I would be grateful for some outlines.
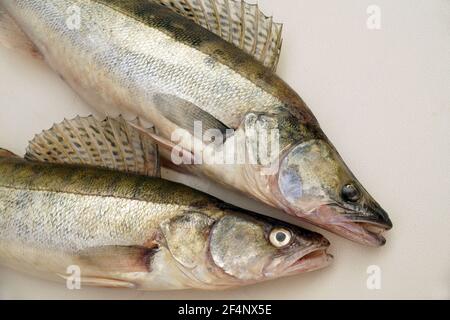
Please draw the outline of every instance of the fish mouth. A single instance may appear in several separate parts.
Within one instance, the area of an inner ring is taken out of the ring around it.
[[[339,223],[331,225],[322,225],[322,227],[330,231],[341,235],[349,240],[370,246],[379,247],[377,246],[382,246],[386,243],[386,239],[382,234],[392,227],[382,225],[371,221],[344,221]]]
[[[303,215],[295,214],[300,218],[304,219],[309,222],[329,231],[342,236],[349,240],[369,246],[376,247],[382,246],[387,242],[383,234],[383,233],[392,228],[392,222],[388,219],[382,219],[376,220],[368,218],[356,211],[349,210],[338,205],[329,204],[321,206],[307,215]]]
[[[334,219],[331,220],[333,224],[326,223],[322,226],[328,230],[339,234],[350,240],[363,244],[376,247],[382,246],[387,242],[383,234],[383,233],[392,228],[392,222],[388,219],[372,219],[366,217],[359,212],[349,210],[337,205],[329,207],[336,209]]]
[[[331,254],[327,253],[328,245],[323,247],[316,248],[308,251],[296,259],[286,268],[285,272],[288,274],[294,274],[308,272],[317,270],[323,268],[327,266],[332,262],[333,258]]]
[[[346,209],[338,206],[338,211],[344,212],[340,216],[347,217],[340,223],[336,223],[335,227],[340,229],[345,237],[347,234],[347,238],[354,241],[371,246],[382,246],[387,242],[383,234],[383,233],[391,229],[393,225],[386,212],[376,204],[370,206],[370,211],[372,214],[369,218],[363,213]]]

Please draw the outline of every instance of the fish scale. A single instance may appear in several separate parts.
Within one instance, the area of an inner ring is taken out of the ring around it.
[[[92,246],[109,245],[113,243],[127,245],[141,245],[146,241],[151,230],[157,228],[159,223],[170,215],[174,216],[189,208],[189,200],[195,202],[196,196],[202,201],[202,196],[191,193],[187,196],[183,187],[178,191],[185,196],[180,197],[173,185],[160,180],[145,182],[139,176],[123,176],[119,182],[115,177],[108,179],[115,184],[105,181],[95,184],[104,175],[108,177],[107,172],[90,169],[65,168],[51,167],[45,164],[27,164],[19,160],[10,162],[0,161],[0,193],[2,201],[9,199],[0,217],[0,238],[5,238],[5,231],[8,239],[27,239],[27,243],[50,246],[54,249],[61,248],[71,250],[80,250]],[[91,227],[98,231],[95,221],[105,225],[101,233],[89,232]],[[61,226],[69,226],[71,232],[60,232]],[[42,226],[48,226],[47,230],[42,230]],[[30,175],[30,171],[40,172]]]
[[[23,0],[19,0],[18,5],[9,10],[45,55],[48,62],[64,76],[66,80],[91,92],[97,91],[106,102],[104,107],[111,105],[148,105],[148,96],[155,92],[180,95],[231,127],[238,127],[240,120],[240,115],[248,110],[265,111],[282,104],[280,100],[267,92],[221,62],[214,63],[212,71],[210,64],[204,62],[212,57],[201,51],[196,45],[196,41],[191,33],[186,36],[183,43],[167,34],[173,25],[184,23],[189,25],[184,28],[192,28],[193,24],[189,21],[178,21],[176,15],[171,14],[167,23],[162,24],[159,16],[155,15],[156,22],[148,19],[146,24],[136,20],[147,11],[140,12],[135,8],[134,19],[120,12],[118,7],[133,3],[127,10],[143,4],[147,1],[104,1],[58,0],[52,1],[52,6],[48,6],[46,2]],[[79,6],[81,14],[80,30],[70,30],[66,24],[66,11],[72,6]],[[215,36],[210,39],[205,39],[202,46],[228,45]],[[111,91],[105,92],[105,85],[115,89]],[[162,10],[150,6],[153,11]],[[79,79],[84,79],[83,83],[78,83]],[[152,120],[151,113],[146,113]],[[144,4],[146,8],[152,4]],[[84,71],[89,66],[89,72]]]

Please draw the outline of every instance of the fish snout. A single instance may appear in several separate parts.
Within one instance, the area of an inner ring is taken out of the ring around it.
[[[388,214],[381,206],[376,203],[370,206],[370,207],[374,217],[374,221],[373,222],[386,230],[388,230],[392,229],[393,225],[393,224]]]

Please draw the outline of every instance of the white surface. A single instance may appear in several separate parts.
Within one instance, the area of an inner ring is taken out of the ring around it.
[[[87,288],[77,291],[69,291],[62,285],[42,281],[4,269],[0,269],[0,298],[40,298],[175,299],[226,299],[387,298],[450,298],[450,175],[449,171],[450,155],[450,0],[413,1],[409,0],[360,0],[328,1],[268,0],[259,2],[264,11],[284,23],[284,44],[278,73],[298,91],[314,112],[324,129],[359,179],[390,214],[395,227],[387,234],[387,245],[381,248],[366,248],[322,231],[332,242],[331,252],[336,256],[333,265],[321,271],[224,292],[204,292],[196,291],[148,293],[122,290]],[[21,154],[34,134],[62,119],[91,113],[90,109],[54,74],[41,64],[0,48],[0,146]],[[382,290],[369,290],[366,286],[368,265],[378,265],[382,272]],[[376,3],[381,9],[381,30],[370,30],[366,28],[367,6]]]

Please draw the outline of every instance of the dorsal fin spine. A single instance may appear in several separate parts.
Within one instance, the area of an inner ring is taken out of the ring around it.
[[[88,149],[88,147],[81,138],[78,133],[72,125],[67,119],[64,119],[63,124],[71,128],[73,133],[78,139],[86,150]],[[91,155],[90,152],[87,152],[89,159],[93,162],[94,160]],[[76,149],[71,145],[72,150],[76,153],[78,153]],[[66,137],[67,140],[70,141],[69,137]],[[80,154],[77,155],[82,159]],[[64,130],[59,130],[62,131]]]
[[[217,6],[215,1],[212,1],[212,6],[214,11],[214,15],[216,19],[217,29],[218,33],[221,34],[222,34],[221,24],[220,19],[220,15],[218,11]]]
[[[106,120],[110,127],[115,141],[117,141],[121,142],[119,134],[118,134],[114,125],[111,121],[111,117]],[[126,159],[124,155],[124,151],[122,147],[122,143],[117,143],[121,159],[123,160],[122,162],[124,166],[125,171],[129,170],[126,162]]]
[[[85,126],[87,125],[82,121],[80,117],[77,117],[77,121],[79,121],[81,125],[82,125],[86,132],[86,133],[89,137],[95,143],[98,150],[102,149],[101,148],[100,145],[99,145],[97,140],[95,139],[94,138],[90,132],[89,128]],[[99,158],[100,158],[103,164],[103,165],[107,166],[108,164],[105,160],[101,152],[99,154]],[[105,144],[106,146],[106,141],[103,141]]]
[[[261,61],[265,61],[269,45],[270,45],[270,41],[271,37],[272,27],[273,21],[272,17],[269,18],[270,23],[269,34],[266,40],[265,44],[261,53],[261,58],[260,56]]]
[[[258,5],[256,5],[256,11],[255,9],[256,15],[256,19],[255,21],[256,25],[255,30],[255,34],[254,41],[251,53],[254,55],[256,54],[256,50],[258,42],[259,29],[259,25],[260,13]]]
[[[130,131],[129,133],[129,128],[127,125],[124,129],[127,137],[127,139],[130,145],[132,145],[132,141],[131,140],[132,137]],[[134,147],[131,148],[131,149],[133,153],[134,157],[134,165],[136,169],[138,166],[137,156],[136,151]],[[145,150],[142,147],[142,140],[140,144],[142,149]]]
[[[66,150],[63,144],[56,138],[52,137],[52,135],[51,134],[47,134],[47,137],[53,141],[53,142],[58,144],[59,145],[61,150],[72,163],[73,159],[70,153],[66,152]],[[61,131],[59,129],[57,125],[54,125],[52,129],[59,132],[57,133],[61,135]],[[82,162],[83,160],[82,158],[79,154],[78,156]],[[73,148],[70,143],[71,148],[73,149]],[[77,152],[74,153],[77,154]]]
[[[112,153],[112,152],[111,148],[107,142],[106,136],[105,135],[103,131],[100,132],[101,137],[103,140],[103,145],[107,147],[110,153],[111,155]],[[115,157],[111,157],[111,160],[114,167],[116,167],[116,161]],[[89,127],[85,129],[87,130],[88,134],[89,133],[91,129]],[[105,162],[104,160],[105,160],[102,156],[102,161]],[[86,126],[83,122],[83,126],[86,127]],[[90,133],[89,135],[92,137],[92,136]],[[101,152],[100,155],[101,157]],[[99,147],[100,149],[100,146]]]
[[[233,43],[233,38],[232,25],[233,25],[231,17],[231,10],[229,2],[229,0],[225,0],[225,2],[227,10],[227,14],[229,25],[229,29],[228,42]]]
[[[243,1],[241,1],[241,27],[240,42],[240,46],[242,49],[244,45],[245,35],[246,24],[245,21],[245,8],[243,4]]]

